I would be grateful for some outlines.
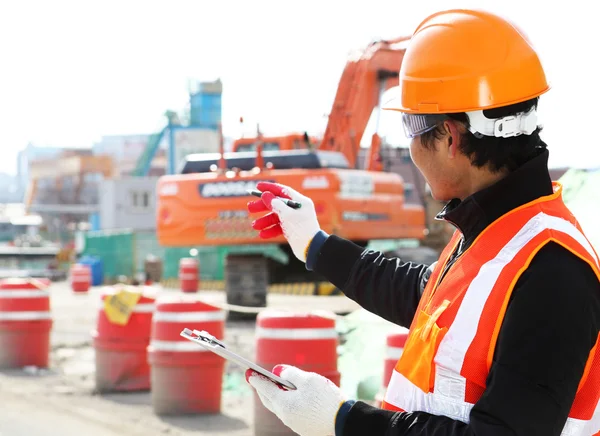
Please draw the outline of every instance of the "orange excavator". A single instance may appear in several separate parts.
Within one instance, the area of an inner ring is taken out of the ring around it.
[[[162,176],[158,183],[157,232],[159,243],[164,246],[251,246],[255,246],[276,243],[289,255],[287,264],[262,259],[260,253],[227,258],[225,273],[226,291],[243,288],[242,282],[275,283],[319,280],[296,259],[283,237],[266,241],[259,238],[250,223],[257,217],[248,215],[246,205],[251,199],[246,191],[255,188],[258,181],[273,181],[290,186],[313,199],[322,230],[366,245],[370,240],[393,239],[423,239],[426,233],[425,213],[422,206],[405,204],[404,182],[399,174],[383,172],[379,156],[381,141],[377,133],[373,135],[364,171],[357,169],[358,153],[362,137],[374,109],[379,107],[382,94],[388,89],[398,85],[398,73],[404,55],[408,37],[374,42],[358,55],[350,57],[341,76],[323,139],[313,147],[271,150],[262,148],[271,139],[260,137],[253,151],[225,153],[221,144],[221,153],[188,155],[181,174]],[[302,135],[305,144],[309,135]]]

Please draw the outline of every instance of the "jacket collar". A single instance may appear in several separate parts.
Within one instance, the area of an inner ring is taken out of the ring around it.
[[[492,185],[471,195],[463,200],[453,199],[437,214],[436,219],[444,220],[454,225],[463,235],[466,243],[470,243],[488,226],[497,219],[515,208],[539,198],[553,193],[552,181],[548,169],[548,150],[544,149],[540,153],[504,178]]]

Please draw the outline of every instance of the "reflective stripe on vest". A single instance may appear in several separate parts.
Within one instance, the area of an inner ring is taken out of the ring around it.
[[[464,378],[436,366],[435,391],[427,394],[418,388],[397,371],[393,371],[389,385],[394,387],[393,392],[389,387],[384,399],[388,409],[403,411],[424,411],[435,415],[448,417],[465,423],[469,423],[469,415],[474,405],[458,398],[462,391],[464,399]],[[568,418],[565,426],[560,436],[591,436],[595,430],[600,430],[600,403],[599,401],[594,416],[590,422],[572,418]]]
[[[499,232],[486,234],[477,248],[477,239],[469,249],[471,253],[457,275],[452,271],[461,258],[450,268],[441,284],[437,283],[441,271],[461,235],[456,233],[440,257],[439,269],[433,273],[418,309],[434,312],[436,305],[428,307],[436,297],[437,310],[443,312],[439,299],[445,298],[446,307],[451,300],[456,303],[440,326],[446,328],[431,364],[433,373],[433,386],[428,393],[422,390],[423,380],[416,384],[399,371],[412,365],[419,366],[427,363],[402,360],[411,358],[408,348],[393,372],[382,408],[409,411],[423,411],[452,418],[467,423],[477,395],[483,392],[496,339],[512,289],[518,277],[541,247],[550,241],[557,242],[590,264],[600,281],[598,257],[576,222],[560,198],[561,186],[555,182],[555,194],[536,201],[504,216],[492,225],[502,225],[502,235],[494,236]],[[600,429],[599,388],[594,386],[599,377],[600,349],[590,352],[591,373],[585,375],[582,381],[584,388],[579,392],[570,415],[561,436],[590,436]],[[507,273],[513,274],[512,283],[506,285]],[[488,258],[481,260],[482,243]],[[433,319],[437,326],[439,314]],[[410,331],[417,327],[414,320]],[[591,381],[585,385],[586,377]],[[461,257],[467,257],[466,251]]]

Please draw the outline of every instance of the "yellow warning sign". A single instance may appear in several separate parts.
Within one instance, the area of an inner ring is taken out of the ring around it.
[[[121,288],[111,295],[106,297],[104,300],[104,311],[109,321],[114,324],[122,325],[126,325],[128,322],[132,312],[141,297],[141,292],[133,290],[133,291],[126,288]]]

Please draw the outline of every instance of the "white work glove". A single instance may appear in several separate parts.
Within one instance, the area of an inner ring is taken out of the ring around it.
[[[267,211],[271,212],[253,222],[253,228],[260,231],[259,236],[264,239],[274,238],[283,234],[296,257],[303,262],[306,262],[308,248],[313,238],[320,230],[313,201],[309,198],[286,186],[268,182],[258,182],[257,189],[263,192],[261,199],[248,203],[248,210],[252,213]],[[294,209],[288,206],[281,198],[294,200],[302,205],[299,209]]]
[[[340,389],[330,380],[313,372],[306,372],[292,366],[284,365],[276,365],[272,372],[296,386],[297,390],[288,390],[280,386],[263,376],[251,370],[245,372],[248,382],[256,391],[264,406],[278,417],[283,423],[300,436],[335,436],[335,421],[340,407],[347,399]]]

